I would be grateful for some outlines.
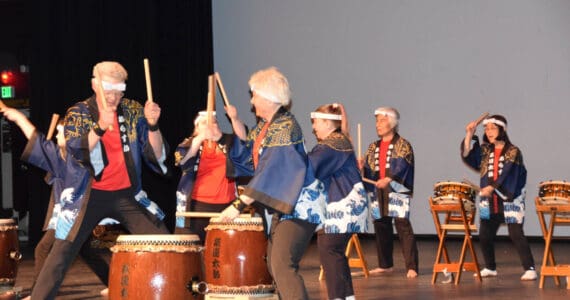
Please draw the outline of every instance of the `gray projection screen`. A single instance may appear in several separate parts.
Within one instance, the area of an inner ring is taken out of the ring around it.
[[[362,124],[363,149],[376,139],[373,112],[378,106],[394,106],[401,114],[400,133],[413,144],[415,155],[415,190],[411,218],[416,234],[435,234],[434,222],[429,211],[428,199],[433,193],[434,184],[440,181],[460,181],[464,178],[478,183],[478,175],[464,165],[460,160],[459,145],[465,133],[465,125],[486,111],[507,116],[510,141],[521,148],[528,171],[525,231],[529,236],[541,236],[534,200],[538,193],[539,183],[546,180],[570,180],[569,126],[567,121],[570,109],[570,1],[535,1],[529,0],[477,1],[435,0],[428,1],[254,0],[213,0],[214,69],[220,73],[230,101],[237,106],[242,119],[251,127],[255,121],[250,109],[247,81],[252,73],[261,68],[276,66],[288,77],[292,91],[293,111],[305,132],[307,150],[311,149],[316,142],[311,130],[309,113],[319,105],[338,101],[345,103],[354,137],[358,122]],[[568,229],[560,229],[557,234],[568,234]],[[228,124],[221,124],[225,131],[231,130]],[[499,232],[504,235],[506,231],[504,227]],[[484,133],[479,126],[478,135]]]

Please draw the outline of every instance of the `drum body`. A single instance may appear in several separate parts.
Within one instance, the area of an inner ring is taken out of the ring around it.
[[[18,268],[18,263],[21,257],[21,253],[19,252],[18,227],[16,223],[13,219],[0,219],[0,286],[14,286]]]
[[[539,196],[542,200],[546,202],[559,201],[566,202],[570,201],[570,183],[563,181],[544,181],[539,184]]]
[[[272,278],[268,271],[266,260],[267,241],[261,218],[237,218],[230,222],[223,222],[218,218],[212,218],[206,229],[206,234],[204,254],[205,278],[210,293],[223,294],[264,294],[271,293],[276,289],[272,283]]]
[[[460,198],[463,202],[465,211],[475,211],[475,201],[476,193],[473,187],[467,184],[462,183],[458,182],[453,182],[447,181],[445,182],[439,182],[434,185],[434,195],[433,202],[440,204],[455,204]]]
[[[191,286],[203,280],[203,274],[201,260],[201,253],[204,249],[199,243],[199,238],[195,235],[120,235],[117,239],[116,244],[110,249],[113,253],[111,261],[109,279],[109,299],[203,299],[202,295],[187,289],[187,285]],[[206,287],[203,292],[207,291]]]

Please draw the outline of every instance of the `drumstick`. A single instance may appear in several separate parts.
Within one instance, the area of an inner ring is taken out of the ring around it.
[[[208,212],[176,212],[176,216],[178,217],[197,218],[214,218],[221,217],[222,213]],[[253,217],[249,214],[241,214],[237,217],[240,218],[250,218]]]
[[[225,106],[229,106],[230,104],[225,90],[220,76],[218,72],[215,72],[215,77],[216,81],[221,93]]]
[[[488,115],[489,117],[489,112],[484,112],[479,118],[475,120],[476,125],[479,125]]]
[[[58,114],[54,114],[53,113],[52,118],[48,131],[46,138],[48,140],[50,140],[52,137],[59,118],[59,116]]]
[[[108,110],[107,109],[107,105],[105,97],[105,93],[103,87],[101,75],[98,67],[97,66],[95,67],[96,71],[96,77],[98,84],[98,90],[100,94],[102,99],[101,103],[104,111]],[[112,124],[111,126],[110,124],[108,128],[111,132],[113,129]]]
[[[357,153],[359,161],[361,158],[362,160],[361,137],[361,125],[359,122],[357,125],[357,145],[358,153]]]
[[[153,102],[153,96],[151,82],[150,71],[149,64],[149,60],[146,58],[144,58],[144,66],[145,76],[147,95],[147,101],[152,102]]]
[[[207,125],[209,126],[212,124],[213,120],[213,113],[215,110],[215,98],[214,75],[209,75],[208,78],[208,88],[207,109]]]
[[[462,182],[469,185],[477,192],[481,191],[480,190],[480,187],[472,182],[465,178],[464,177]]]
[[[362,176],[362,181],[368,183],[375,185],[376,183],[376,181],[363,177]]]

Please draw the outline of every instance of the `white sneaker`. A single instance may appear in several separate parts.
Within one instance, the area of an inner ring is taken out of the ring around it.
[[[492,270],[485,268],[481,270],[480,271],[480,275],[482,278],[491,277],[496,277],[498,273],[497,272],[496,270]],[[477,277],[477,275],[475,272],[474,277]]]
[[[534,270],[528,270],[521,276],[521,280],[524,281],[532,281],[537,279],[537,272]]]

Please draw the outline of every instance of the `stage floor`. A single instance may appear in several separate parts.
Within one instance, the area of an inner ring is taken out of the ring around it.
[[[369,276],[367,279],[362,276],[354,276],[353,281],[356,299],[488,299],[570,299],[570,290],[566,289],[566,280],[562,279],[561,287],[555,286],[553,277],[546,277],[544,289],[539,289],[538,281],[524,282],[519,280],[523,272],[516,252],[509,240],[502,240],[497,243],[496,252],[498,277],[485,279],[480,284],[473,276],[473,272],[464,272],[459,285],[441,283],[444,277],[439,275],[437,284],[431,284],[432,270],[438,245],[437,238],[419,238],[418,243],[420,254],[420,265],[419,276],[414,279],[406,279],[401,251],[396,240],[394,252],[395,266],[393,273]],[[66,277],[57,299],[104,299],[98,293],[105,287],[79,258],[73,265]],[[302,261],[300,268],[310,295],[310,299],[326,299],[326,287],[323,281],[318,281],[319,265],[316,242],[313,240]],[[22,295],[27,296],[33,279],[33,250],[22,244],[23,259],[20,264],[15,286],[23,289]],[[360,240],[370,269],[377,267],[376,250],[373,239],[369,236],[362,236]],[[554,242],[554,253],[559,263],[570,264],[570,243],[566,241]],[[544,244],[542,240],[531,241],[531,246],[538,271],[542,262]],[[453,239],[448,244],[451,258],[456,261],[462,241]],[[482,257],[475,242],[479,261],[482,266]],[[352,269],[356,272],[360,269]]]

